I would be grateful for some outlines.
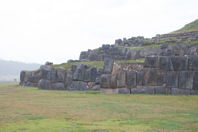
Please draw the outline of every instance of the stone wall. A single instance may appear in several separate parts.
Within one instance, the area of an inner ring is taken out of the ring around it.
[[[102,73],[102,69],[100,69],[81,64],[82,65],[72,65],[71,71],[66,70],[63,68],[53,68],[52,65],[44,65],[40,67],[41,68],[35,71],[22,71],[20,75],[20,85],[25,86],[30,86],[37,87],[43,89],[47,89],[66,90],[99,90],[100,88],[100,77]]]
[[[84,61],[82,60],[90,61],[103,61],[105,57],[109,57],[115,60],[122,60],[135,59],[144,58],[147,56],[153,55],[166,56],[173,56],[178,55],[176,56],[191,55],[197,55],[198,53],[198,47],[197,49],[198,41],[198,31],[193,31],[195,32],[180,33],[170,34],[156,35],[156,37],[150,38],[145,38],[140,36],[138,37],[132,37],[128,39],[124,38],[125,39],[119,39],[115,40],[115,43],[111,45],[109,44],[105,44],[100,47],[97,49],[85,51],[81,52],[79,60]],[[137,48],[132,48],[135,47]]]
[[[85,51],[81,52],[80,56],[80,60],[83,61],[102,61],[107,57],[111,58],[115,60],[124,60],[137,59],[144,58],[147,56],[155,55],[162,56],[174,56],[193,55],[197,55],[198,53],[198,48],[196,47],[191,46],[182,44],[172,45],[167,45],[166,44],[156,47],[144,48],[136,49],[132,49],[125,47],[123,47],[121,48],[114,45],[104,45],[98,49]]]
[[[198,56],[194,55],[192,56],[152,56],[146,57],[144,63],[121,63],[119,64],[115,63],[113,59],[107,58],[104,59],[104,65],[103,69],[100,69],[82,64],[80,65],[72,65],[71,70],[66,70],[63,68],[53,68],[52,65],[45,65],[41,66],[39,70],[33,71],[22,71],[20,77],[20,85],[25,86],[31,86],[38,87],[42,89],[70,90],[99,90],[103,93],[114,93],[137,94],[141,93],[146,94],[198,94]]]
[[[101,93],[121,93],[134,94],[138,93],[151,94],[198,94],[198,56],[152,56],[150,57],[146,57],[144,64],[130,64],[124,66],[115,63],[111,63],[112,66],[104,66],[104,70],[108,67],[109,70],[101,76]],[[109,60],[104,60],[107,61]]]

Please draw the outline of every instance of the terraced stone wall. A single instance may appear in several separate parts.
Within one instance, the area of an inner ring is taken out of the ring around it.
[[[147,94],[188,94],[186,95],[194,94],[198,94],[198,56],[152,56],[150,57],[146,57],[144,64],[125,64],[125,66],[114,63],[112,63],[112,69],[109,69],[106,73],[101,76],[101,93],[119,93],[134,94],[138,93]],[[105,65],[104,69],[111,66]]]

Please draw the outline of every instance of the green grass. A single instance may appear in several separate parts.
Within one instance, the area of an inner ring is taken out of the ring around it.
[[[145,59],[143,58],[139,59],[133,60],[117,60],[116,63],[143,63]]]
[[[141,46],[136,46],[130,47],[122,46],[118,46],[118,48],[123,49],[121,48],[125,48],[133,50],[134,48],[134,50],[137,49],[138,50],[139,49],[143,49],[155,47],[159,47],[161,45],[157,44],[149,44],[151,45]]]
[[[55,68],[62,67],[66,69],[70,70],[72,65],[78,65],[83,64],[95,67],[100,68],[102,68],[104,64],[104,62],[102,61],[87,61],[85,62],[73,62],[65,63],[54,65]]]
[[[106,132],[194,132],[198,131],[198,96],[189,96],[179,95],[175,96],[167,95],[110,95],[101,94],[98,92],[86,91],[88,92],[78,91],[73,92],[65,91],[60,91],[40,90],[36,88],[18,86],[12,83],[0,83],[0,132],[90,132],[96,130],[102,130]]]
[[[167,38],[163,38],[159,39],[160,43],[163,43],[171,45],[175,45],[179,43],[180,44],[190,45],[194,44],[198,44],[198,41],[196,40],[190,40],[189,42],[189,39],[184,39],[182,40],[176,37],[169,37]],[[171,41],[175,41],[176,42],[171,42]],[[181,40],[178,42],[176,41]]]
[[[174,32],[171,33],[181,33],[185,32],[198,31],[198,19],[194,21],[188,24],[187,24],[182,28]]]

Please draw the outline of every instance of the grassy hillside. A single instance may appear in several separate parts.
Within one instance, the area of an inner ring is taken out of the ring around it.
[[[40,90],[36,88],[22,87],[15,85],[17,84],[0,83],[0,132],[194,132],[198,131],[198,96],[182,96],[160,95],[105,95],[98,92],[79,92]]]
[[[180,33],[185,32],[198,31],[198,19],[194,21],[188,24],[187,24],[182,28],[172,33]]]
[[[73,62],[65,63],[54,65],[55,68],[62,67],[63,67],[68,70],[70,70],[72,65],[78,65],[83,64],[99,68],[103,68],[104,62],[102,61],[89,61],[85,62]],[[143,57],[142,59],[132,60],[116,60],[117,63],[135,63],[144,62],[144,61]]]

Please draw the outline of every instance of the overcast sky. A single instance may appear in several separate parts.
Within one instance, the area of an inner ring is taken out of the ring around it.
[[[69,59],[78,59],[79,57],[80,51],[97,48],[103,44],[113,44],[115,39],[126,37],[139,36],[151,37],[157,34],[162,34],[170,32],[182,27],[183,25],[192,21],[198,18],[198,0],[0,0],[0,59],[28,62],[44,63],[46,61],[51,61],[55,63],[60,63],[65,62]]]

